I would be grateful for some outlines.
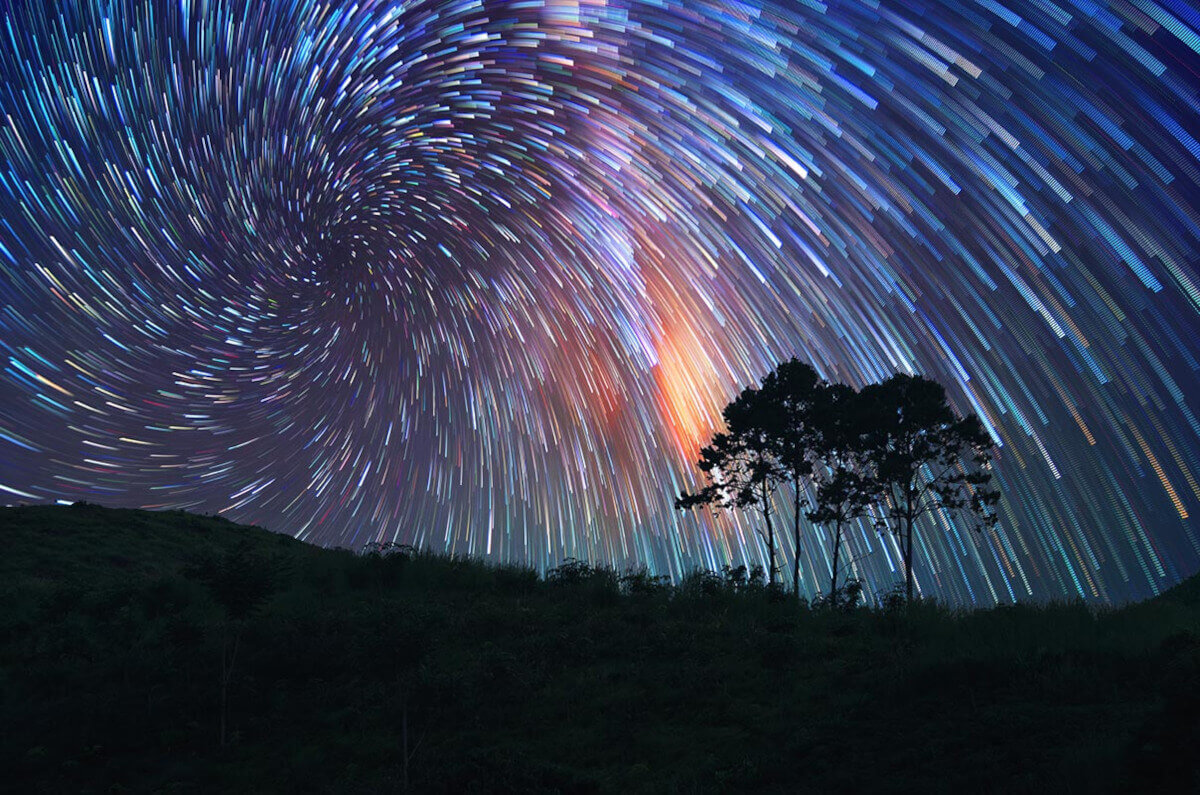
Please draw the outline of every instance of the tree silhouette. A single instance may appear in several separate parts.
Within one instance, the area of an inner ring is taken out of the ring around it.
[[[804,494],[811,484],[819,453],[820,430],[814,422],[814,413],[823,402],[830,387],[810,365],[793,358],[782,363],[764,378],[756,400],[751,406],[756,410],[752,420],[768,438],[784,481],[790,485],[793,497],[793,536],[795,553],[793,563],[793,595],[799,596],[800,539],[801,520],[805,503]]]
[[[814,524],[831,525],[833,530],[832,562],[829,595],[830,603],[836,605],[838,598],[838,582],[840,571],[840,551],[846,527],[850,522],[864,515],[870,500],[870,492],[859,473],[840,465],[818,485],[815,508],[807,512],[807,518]]]
[[[757,509],[763,516],[766,532],[758,531],[766,543],[768,552],[768,584],[775,584],[775,540],[773,520],[773,496],[778,487],[788,477],[778,458],[776,439],[764,419],[763,398],[759,390],[747,387],[723,410],[727,431],[715,434],[709,445],[703,448],[697,465],[710,482],[694,495],[683,490],[675,502],[676,509],[684,510],[704,506],[712,506],[724,509]]]
[[[864,486],[879,499],[886,527],[898,536],[905,569],[905,596],[911,602],[913,589],[914,528],[918,519],[930,511],[971,511],[988,525],[994,524],[999,493],[990,488],[990,466],[992,442],[974,413],[959,419],[948,404],[943,386],[925,377],[898,374],[881,383],[868,386],[859,393],[859,416],[863,418],[860,463]]]
[[[849,386],[824,382],[812,367],[794,358],[780,364],[755,387],[747,387],[722,411],[726,426],[702,451],[698,465],[710,482],[696,494],[681,493],[674,504],[678,510],[706,506],[728,509],[756,509],[763,515],[769,564],[768,583],[775,584],[774,494],[781,484],[792,488],[795,555],[793,563],[793,593],[798,594],[801,519],[832,526],[833,540],[830,598],[836,600],[841,564],[841,548],[848,523],[864,515],[871,504],[879,505],[882,526],[898,536],[904,565],[906,598],[911,601],[914,581],[914,532],[917,521],[927,512],[968,510],[989,525],[994,523],[998,492],[990,488],[990,440],[976,416],[956,417],[940,384],[920,376],[897,375],[856,392]],[[816,484],[816,500],[806,513],[804,493]]]
[[[190,565],[188,571],[204,585],[215,602],[223,609],[224,617],[221,635],[221,669],[219,699],[219,740],[222,747],[227,744],[228,696],[240,645],[241,637],[247,621],[265,602],[274,590],[276,585],[270,561],[244,543],[220,556],[207,557]]]
[[[846,527],[850,522],[864,515],[874,496],[870,483],[863,478],[865,446],[863,441],[869,420],[859,395],[852,387],[842,384],[831,384],[820,393],[810,412],[810,423],[815,454],[820,466],[814,473],[817,489],[814,507],[805,515],[814,524],[831,525],[833,530],[832,563],[829,600],[836,604],[840,569],[840,551]]]

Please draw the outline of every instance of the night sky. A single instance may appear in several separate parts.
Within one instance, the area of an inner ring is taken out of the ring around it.
[[[982,536],[964,519],[928,523],[917,551],[918,588],[962,604],[1056,597],[1119,601],[1153,595],[1200,567],[1200,11],[1179,0],[983,0],[955,2],[441,2],[33,0],[0,4],[0,500],[11,503],[57,500],[213,512],[331,546],[383,540],[546,567],[567,556],[672,574],[764,559],[754,517],[675,513],[672,498],[701,484],[694,460],[735,393],[793,354],[830,379],[861,386],[901,371],[944,382],[959,413],[977,412],[996,442],[1002,523]],[[869,588],[885,588],[902,575],[894,540],[862,525],[848,541]],[[813,594],[828,581],[828,537],[812,530],[801,547],[802,591]]]

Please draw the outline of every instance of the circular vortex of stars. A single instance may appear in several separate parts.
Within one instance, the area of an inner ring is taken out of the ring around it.
[[[1114,602],[1153,595],[1200,568],[1200,12],[1181,0],[790,0],[781,3],[692,0],[401,2],[394,0],[71,0],[5,4],[0,16],[0,494],[6,503],[58,500],[213,512],[331,546],[386,540],[546,568],[568,556],[673,575],[764,559],[753,516],[675,513],[673,496],[698,484],[695,457],[737,391],[794,355],[829,379],[861,386],[898,372],[926,374],[946,385],[956,411],[977,413],[996,442],[1001,525],[981,535],[965,519],[935,515],[921,530],[916,568],[920,590],[961,604],[1062,597]],[[895,542],[863,524],[848,539],[856,575],[885,589],[902,572]],[[800,550],[784,539],[783,559],[801,558],[802,592],[816,593],[829,576],[829,538],[806,525]]]

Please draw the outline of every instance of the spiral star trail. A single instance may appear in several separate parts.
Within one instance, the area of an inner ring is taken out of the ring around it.
[[[546,567],[568,556],[680,576],[694,567],[763,560],[751,517],[675,514],[672,497],[699,483],[694,461],[729,399],[790,355],[812,363],[824,377],[860,386],[898,372],[923,373],[946,384],[958,412],[977,412],[996,441],[1003,521],[987,536],[944,516],[925,526],[918,554],[919,589],[962,604],[1056,597],[1117,601],[1153,595],[1200,568],[1200,275],[1200,11],[1174,0],[910,2],[418,2],[70,1],[5,4],[0,33],[0,487],[7,502],[63,500],[215,512],[332,546],[383,540]],[[857,575],[881,589],[901,575],[898,548],[865,525],[849,539]],[[828,538],[810,529],[800,547],[802,590],[815,594],[828,579]]]

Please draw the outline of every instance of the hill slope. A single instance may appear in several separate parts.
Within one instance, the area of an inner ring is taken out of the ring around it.
[[[0,765],[19,791],[494,792],[887,792],[1187,790],[1198,783],[1196,764],[1200,611],[1188,600],[1161,600],[1097,615],[1085,606],[1014,607],[960,614],[922,603],[903,611],[803,609],[760,588],[724,588],[716,578],[694,578],[676,589],[575,565],[548,583],[529,570],[421,554],[362,558],[208,517],[84,507],[0,508],[0,733]],[[220,744],[221,685],[235,637],[238,650],[226,672],[227,742]]]

